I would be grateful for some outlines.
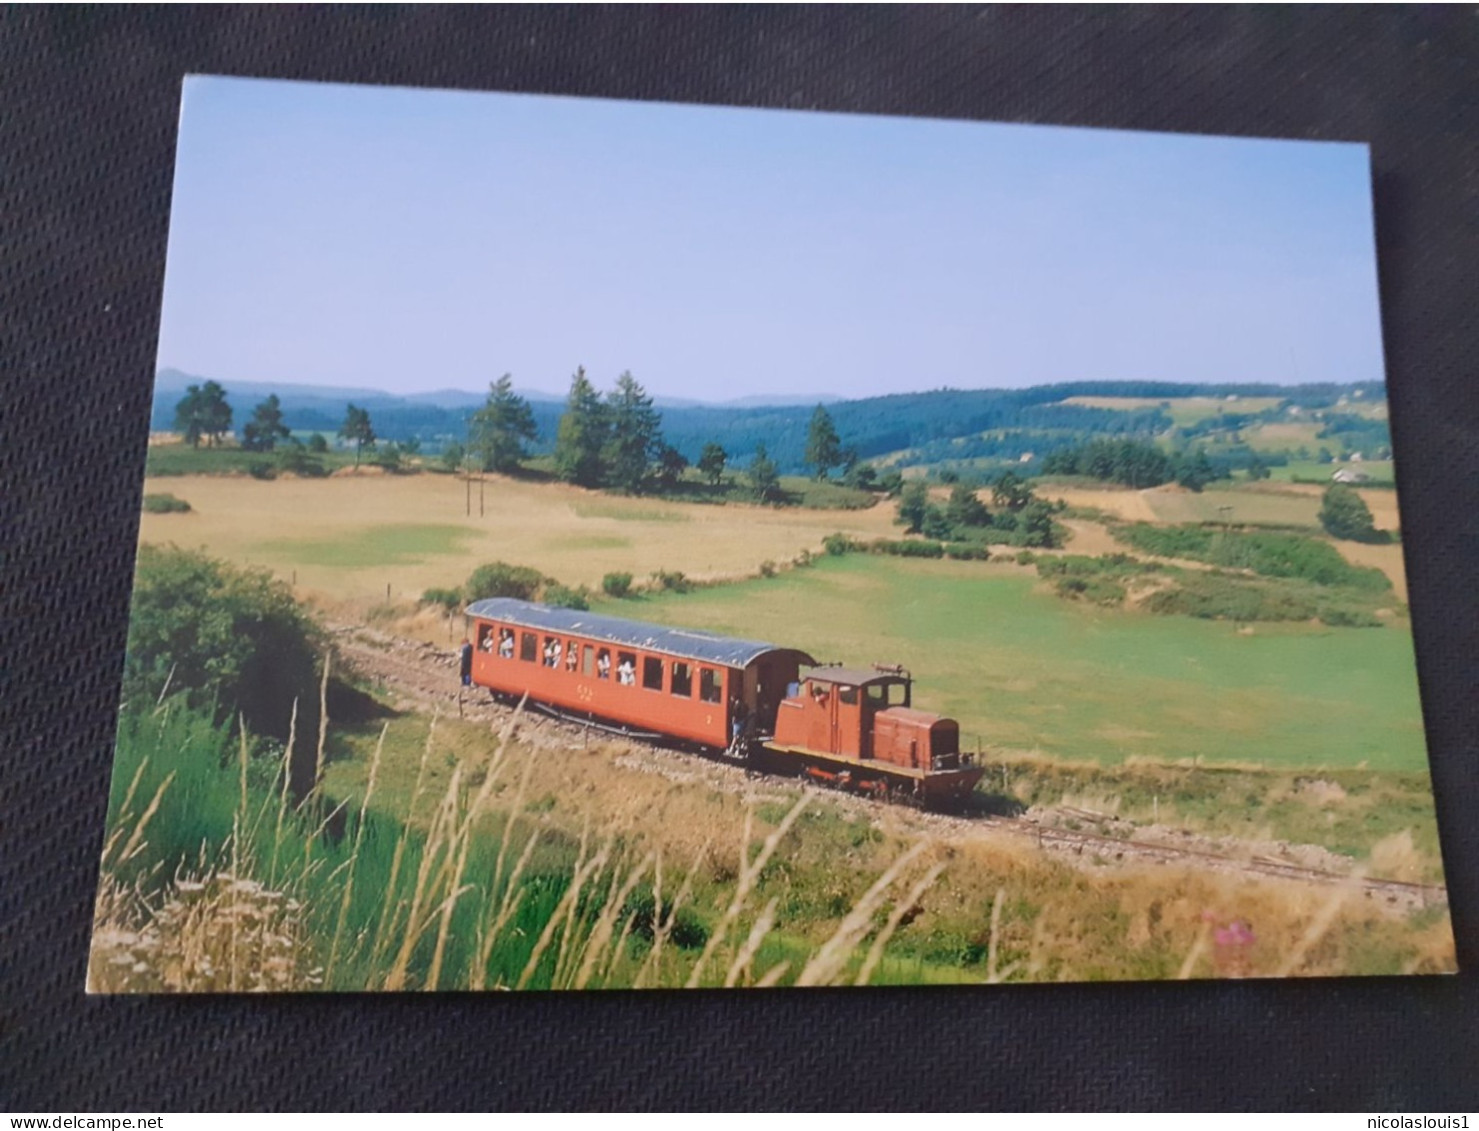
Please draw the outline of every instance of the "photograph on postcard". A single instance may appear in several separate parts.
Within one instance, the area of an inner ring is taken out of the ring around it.
[[[88,980],[92,992],[504,990],[946,984],[1447,973],[1456,965],[1418,693],[1382,354],[1368,150],[1362,144],[1170,135],[807,112],[196,77],[184,83],[135,579]]]

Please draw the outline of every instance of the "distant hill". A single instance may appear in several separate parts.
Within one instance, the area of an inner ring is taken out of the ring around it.
[[[978,458],[1015,460],[1028,451],[1040,456],[1093,435],[1148,437],[1168,431],[1172,420],[1157,406],[1128,410],[1062,403],[1069,397],[1119,397],[1166,401],[1183,397],[1269,397],[1310,409],[1334,406],[1342,396],[1385,397],[1382,383],[1305,385],[1120,382],[1080,382],[1023,389],[939,390],[848,400],[813,396],[748,397],[720,404],[667,398],[657,399],[665,438],[692,461],[708,442],[719,442],[730,455],[731,466],[744,466],[762,442],[783,473],[803,471],[808,425],[817,403],[826,403],[844,444],[864,459],[910,450],[919,464]],[[418,437],[427,450],[466,436],[467,418],[484,400],[486,393],[452,389],[403,396],[369,388],[337,388],[288,383],[223,381],[238,429],[258,402],[272,394],[279,396],[286,421],[293,429],[335,434],[350,402],[368,410],[377,434],[390,441]],[[207,379],[164,368],[157,377],[151,422],[153,431],[169,430],[184,387]],[[565,398],[547,392],[521,389],[520,394],[530,401],[540,438],[532,446],[537,453],[550,451]]]

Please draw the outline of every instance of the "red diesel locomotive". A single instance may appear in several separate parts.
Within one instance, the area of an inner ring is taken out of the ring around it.
[[[716,751],[798,767],[815,778],[878,795],[898,795],[936,806],[967,796],[984,772],[960,748],[957,722],[911,708],[912,679],[902,668],[849,669],[819,664],[804,651],[688,629],[678,629],[507,598],[492,598],[467,606],[473,641],[472,682],[497,694],[528,699],[559,714],[657,738],[674,739]]]

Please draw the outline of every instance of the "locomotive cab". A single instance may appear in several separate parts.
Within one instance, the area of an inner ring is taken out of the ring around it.
[[[781,745],[852,759],[880,761],[928,770],[938,758],[958,757],[958,728],[953,721],[912,709],[912,680],[903,669],[864,670],[817,666],[803,675],[778,707],[774,740]]]

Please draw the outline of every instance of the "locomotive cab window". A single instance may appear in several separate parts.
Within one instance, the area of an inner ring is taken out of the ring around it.
[[[673,661],[670,687],[671,695],[692,698],[692,668],[689,663],[682,661]]]
[[[722,681],[719,673],[713,669],[703,668],[700,672],[700,679],[699,694],[702,701],[710,703],[722,703]]]
[[[849,687],[845,686],[838,689],[838,696],[841,704],[849,706],[855,706],[858,702],[858,689],[855,687]]]
[[[534,662],[538,657],[538,639],[537,634],[530,632],[521,633],[520,644],[520,660]]]
[[[870,704],[880,708],[890,706],[909,706],[909,690],[907,684],[899,683],[870,684],[866,689]]]
[[[643,658],[642,684],[645,689],[660,691],[663,689],[663,664],[660,658],[648,656]]]

